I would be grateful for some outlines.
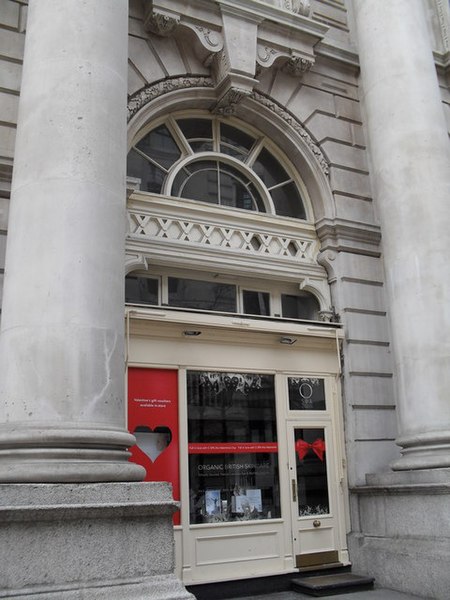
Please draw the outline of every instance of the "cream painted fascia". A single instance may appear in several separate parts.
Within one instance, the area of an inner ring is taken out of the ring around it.
[[[260,334],[267,334],[270,339],[279,343],[281,336],[295,337],[302,338],[302,345],[308,340],[310,344],[322,340],[340,340],[344,338],[344,333],[341,324],[297,323],[273,319],[265,320],[246,318],[239,315],[233,316],[223,316],[219,314],[207,314],[200,312],[191,312],[169,309],[156,309],[133,306],[127,306],[125,310],[126,320],[134,322],[133,331],[136,335],[140,330],[144,335],[148,333],[146,323],[151,325],[150,329],[153,335],[157,334],[156,322],[164,327],[170,324],[174,326],[174,330],[183,333],[184,330],[206,330],[214,332],[215,339],[219,339],[221,335],[232,334],[235,340],[235,335],[244,333],[247,339],[254,333],[260,340]]]

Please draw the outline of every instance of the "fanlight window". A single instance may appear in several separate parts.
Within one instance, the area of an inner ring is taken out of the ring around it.
[[[232,208],[260,212],[301,219],[306,219],[306,212],[298,184],[293,175],[293,169],[286,159],[281,160],[275,156],[266,138],[249,133],[219,119],[201,118],[170,118],[163,123],[150,130],[131,149],[128,156],[128,176],[139,179],[142,191],[164,194]]]

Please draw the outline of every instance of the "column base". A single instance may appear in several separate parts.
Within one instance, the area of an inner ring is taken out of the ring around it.
[[[127,448],[135,444],[135,437],[124,430],[93,424],[89,427],[82,423],[61,423],[55,424],[35,423],[31,425],[24,423],[13,423],[0,427],[0,483],[57,483],[110,482],[143,481],[146,469],[129,461],[130,454]]]
[[[187,600],[193,598],[174,575],[174,546],[172,516],[178,505],[172,500],[170,486],[166,483],[111,483],[107,484],[22,484],[0,485],[0,520],[2,532],[2,543],[0,549],[0,598],[22,600],[78,600],[85,597],[94,600]]]
[[[390,466],[394,471],[411,470],[417,470],[446,468],[450,467],[450,432],[431,432],[414,436],[404,436],[396,441],[397,445],[402,447],[401,452],[402,456],[391,463]]]
[[[450,468],[376,474],[367,476],[367,486],[352,488],[351,498],[353,530],[348,538],[350,557],[355,572],[374,576],[378,586],[438,600],[447,600],[450,587],[450,523],[448,517],[448,510],[450,499]]]

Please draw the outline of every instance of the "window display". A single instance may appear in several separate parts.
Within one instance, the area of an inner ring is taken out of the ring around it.
[[[280,514],[277,437],[275,407],[274,376],[250,373],[231,373],[188,371],[187,378],[190,502],[190,523],[208,523],[277,518]]]

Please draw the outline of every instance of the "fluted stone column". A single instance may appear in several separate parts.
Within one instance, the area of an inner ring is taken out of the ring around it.
[[[354,0],[364,102],[366,114],[375,198],[382,229],[384,259],[395,365],[400,438],[396,441],[402,448],[402,457],[391,466],[396,470],[450,467],[450,154],[449,142],[422,0]]]
[[[123,331],[127,53],[128,0],[30,0],[9,222],[0,343],[0,482],[129,481],[143,479],[143,469],[128,462],[128,448],[135,440],[125,429]]]

